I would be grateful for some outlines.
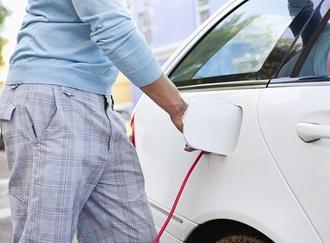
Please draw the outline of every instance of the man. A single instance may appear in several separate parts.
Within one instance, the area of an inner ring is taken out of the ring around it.
[[[108,242],[142,243],[153,242],[156,235],[144,188],[144,180],[136,152],[127,138],[122,120],[112,109],[111,87],[118,74],[117,68],[123,72],[131,81],[168,113],[175,126],[182,132],[183,126],[181,118],[187,106],[170,80],[164,75],[155,58],[132,20],[130,13],[130,1],[122,0],[29,0],[26,15],[19,33],[17,46],[11,58],[9,73],[0,103],[0,118],[10,172],[9,191],[14,233],[14,242],[71,242],[75,231],[80,242]]]

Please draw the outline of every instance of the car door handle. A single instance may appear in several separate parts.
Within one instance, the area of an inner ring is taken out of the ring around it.
[[[304,141],[307,142],[313,142],[322,138],[330,139],[330,126],[323,125],[315,123],[303,122],[299,122],[296,127],[297,132],[298,136]]]

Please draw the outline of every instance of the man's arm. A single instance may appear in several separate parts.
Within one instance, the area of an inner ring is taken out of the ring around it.
[[[158,105],[164,110],[168,113],[173,123],[179,131],[183,132],[183,125],[182,118],[188,106],[181,96],[176,87],[169,79],[164,73],[154,82],[148,85],[139,88],[148,96]]]

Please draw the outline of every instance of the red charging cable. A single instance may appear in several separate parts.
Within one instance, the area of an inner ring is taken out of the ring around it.
[[[190,175],[194,169],[194,168],[197,164],[204,153],[204,151],[201,151],[192,165],[185,177],[178,193],[172,207],[170,212],[166,220],[153,243],[158,243],[158,242],[166,228],[168,224],[174,213],[176,207],[180,198],[184,188],[188,180]]]

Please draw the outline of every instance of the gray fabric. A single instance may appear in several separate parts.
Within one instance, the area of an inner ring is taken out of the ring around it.
[[[0,117],[5,144],[10,173],[9,190],[14,232],[14,242],[54,242],[71,242],[76,229],[79,242],[117,242],[128,243],[138,242],[142,243],[153,242],[156,233],[144,188],[144,180],[142,172],[135,150],[126,136],[124,123],[120,115],[112,110],[112,106],[104,96],[59,86],[34,84],[6,86],[0,101]]]

